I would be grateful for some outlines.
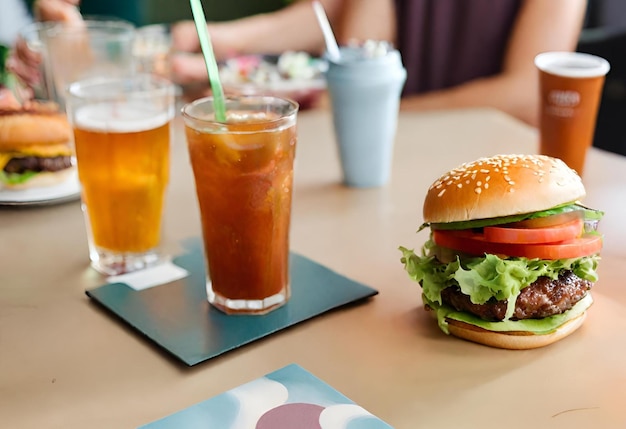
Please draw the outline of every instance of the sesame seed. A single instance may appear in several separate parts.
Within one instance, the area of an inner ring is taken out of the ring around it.
[[[480,194],[481,194],[482,190],[481,188],[476,188],[474,189],[475,193]]]
[[[444,196],[442,195],[445,193],[446,189],[444,189],[439,192],[438,197]]]
[[[482,181],[477,181],[476,185],[479,187],[482,186]]]

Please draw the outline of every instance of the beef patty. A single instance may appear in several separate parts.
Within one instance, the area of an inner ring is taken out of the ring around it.
[[[72,166],[72,161],[70,156],[43,157],[29,156],[12,158],[5,166],[3,170],[7,173],[14,173],[21,174],[27,171],[42,172],[54,172],[69,168]]]
[[[514,313],[510,320],[533,319],[538,319],[562,313],[572,308],[591,288],[594,283],[580,278],[570,271],[563,271],[555,281],[547,277],[542,277],[521,291],[517,299]],[[493,298],[483,304],[473,304],[468,296],[463,294],[458,286],[445,288],[441,293],[443,302],[459,311],[469,312],[484,320],[493,321],[500,321],[504,319],[507,307],[507,301],[498,301]]]

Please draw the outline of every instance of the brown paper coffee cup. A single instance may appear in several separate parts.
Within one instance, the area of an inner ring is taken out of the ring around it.
[[[606,74],[610,68],[609,62],[602,58],[588,54],[573,52],[545,52],[535,57],[535,64],[539,71],[540,93],[540,153],[561,159],[582,176],[587,151],[593,141],[599,104]]]

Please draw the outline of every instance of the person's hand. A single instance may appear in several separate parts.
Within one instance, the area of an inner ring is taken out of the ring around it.
[[[16,42],[6,63],[6,69],[17,77],[23,87],[22,91],[27,94],[32,92],[31,88],[41,83],[42,76],[41,75],[40,65],[42,61],[41,53],[31,50],[23,37],[18,36]],[[74,24],[83,22],[80,12],[77,7],[81,0],[36,0],[33,6],[33,9],[36,20],[41,21],[60,21]]]
[[[172,43],[174,54],[172,58],[172,70],[173,80],[182,85],[208,82],[208,76],[194,21],[182,21],[172,25],[171,29]],[[237,55],[238,51],[234,23],[213,23],[208,25],[208,29],[211,39],[213,49],[217,62]]]
[[[188,20],[186,21],[182,21],[175,23],[171,26],[171,36],[173,49],[177,51],[188,52],[200,52],[200,46],[194,22]]]
[[[29,87],[32,87],[40,83],[42,78],[39,66],[42,60],[41,53],[32,50],[28,47],[27,43],[22,37],[18,37],[15,45],[6,63],[6,69],[17,76],[23,84]]]
[[[11,89],[4,87],[0,87],[0,110],[6,111],[10,111],[19,110],[21,106],[20,102],[18,100],[15,96]]]
[[[201,49],[194,21],[181,21],[172,25],[171,30],[172,45],[174,53],[171,59],[171,65],[172,79],[177,83],[183,85],[187,85],[198,82],[207,82],[207,76],[206,67],[200,53]]]
[[[76,22],[82,21],[82,17],[78,8],[80,0],[36,0],[33,6],[33,12],[37,21],[53,21]]]

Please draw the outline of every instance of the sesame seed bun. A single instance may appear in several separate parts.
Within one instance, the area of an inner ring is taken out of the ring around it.
[[[71,130],[65,114],[57,112],[0,112],[0,151],[4,152],[19,151],[29,146],[33,146],[56,145],[69,142],[71,138]]]
[[[585,195],[585,190],[580,177],[561,160],[541,155],[497,155],[489,158],[482,158],[470,163],[466,163],[444,174],[430,186],[424,202],[423,211],[424,221],[430,223],[445,223],[507,216],[535,212],[582,199]]]
[[[587,309],[593,302],[590,291],[598,277],[594,267],[602,243],[595,238],[595,247],[583,248],[590,235],[583,231],[583,218],[591,224],[601,216],[601,212],[585,208],[578,203],[585,195],[585,188],[579,175],[559,159],[540,155],[496,155],[460,165],[441,176],[429,187],[423,206],[424,227],[431,227],[431,238],[425,243],[420,254],[401,247],[406,271],[421,285],[424,307],[437,319],[441,331],[466,340],[497,348],[523,350],[547,346],[572,334],[584,323]],[[540,236],[548,233],[545,222],[553,222],[552,230],[573,220],[578,222],[572,236],[561,240]],[[548,252],[533,253],[540,249],[555,250],[569,246],[582,246],[571,256]],[[492,240],[487,236],[486,229],[496,225],[502,235]],[[513,236],[503,232],[507,227],[526,231],[514,231]],[[562,264],[568,257],[570,265]]]

